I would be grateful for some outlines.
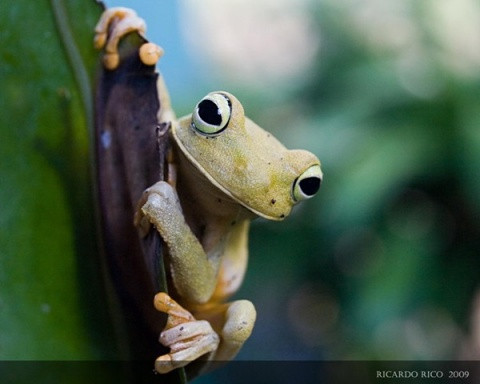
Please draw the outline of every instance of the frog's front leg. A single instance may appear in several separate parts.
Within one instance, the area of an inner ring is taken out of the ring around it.
[[[107,8],[102,15],[95,28],[95,33],[94,44],[97,49],[105,48],[104,64],[106,68],[112,70],[118,67],[119,63],[118,44],[121,38],[131,32],[138,32],[143,38],[146,31],[146,25],[144,20],[138,16],[134,10],[122,7]],[[154,65],[163,54],[163,50],[158,46],[152,43],[147,43],[140,46],[139,55],[142,62],[147,65]]]
[[[176,290],[180,296],[193,303],[201,304],[207,302],[211,297],[215,289],[217,273],[219,269],[219,261],[218,257],[209,258],[205,252],[200,242],[191,230],[185,220],[177,193],[171,185],[161,180],[145,191],[135,217],[135,224],[145,229],[147,221],[154,225],[168,247],[168,252],[172,276]]]
[[[200,304],[207,302],[213,294],[219,265],[218,260],[210,260],[199,241],[192,232],[185,221],[178,196],[174,188],[166,182],[161,181],[146,190],[140,201],[135,218],[135,224],[144,232],[148,228],[147,221],[154,225],[167,245],[173,283],[179,295],[189,302]],[[198,320],[188,311],[179,305],[166,294],[162,292],[156,295],[154,304],[157,309],[168,314],[168,322],[160,337],[160,342],[170,348],[170,352],[158,358],[156,362],[156,370],[161,373],[166,373],[173,369],[184,366],[199,357],[216,351],[219,343],[219,337],[208,321]]]
[[[160,342],[165,346],[170,348],[170,352],[157,358],[155,362],[155,370],[160,373],[167,373],[174,369],[187,365],[189,362],[209,353],[212,358],[214,353],[217,349],[219,344],[219,336],[213,330],[209,322],[204,320],[197,321],[190,312],[183,308],[165,293],[161,292],[156,295],[154,299],[154,305],[156,309],[167,314],[168,318],[166,326],[160,335]]]

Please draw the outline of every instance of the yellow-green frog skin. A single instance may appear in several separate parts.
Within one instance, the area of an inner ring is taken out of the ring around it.
[[[192,115],[179,119],[171,128],[176,164],[176,188],[163,180],[147,190],[142,201],[142,216],[154,225],[168,245],[169,263],[178,302],[187,309],[195,320],[171,328],[177,330],[183,327],[182,338],[170,336],[176,331],[166,330],[160,340],[174,351],[187,339],[196,338],[196,343],[188,348],[162,356],[156,361],[157,371],[165,372],[207,353],[215,360],[228,360],[233,358],[251,333],[256,315],[253,305],[244,299],[224,304],[225,300],[239,288],[245,272],[248,254],[247,248],[249,221],[257,216],[278,221],[285,218],[297,202],[312,197],[320,186],[322,175],[319,160],[309,152],[301,150],[288,150],[278,140],[244,116],[243,107],[233,95],[225,92],[213,92],[199,102]],[[161,294],[162,303],[157,305],[158,309],[166,308],[165,302],[169,297]]]

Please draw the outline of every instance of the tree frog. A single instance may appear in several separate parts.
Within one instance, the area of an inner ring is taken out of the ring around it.
[[[226,301],[241,285],[246,270],[248,254],[247,246],[250,221],[257,217],[278,221],[288,216],[294,205],[315,195],[320,187],[323,176],[319,159],[306,150],[289,150],[270,134],[246,117],[241,103],[231,93],[216,90],[199,100],[191,115],[176,119],[173,111],[163,111],[161,118],[171,120],[170,138],[172,143],[168,180],[158,182],[146,190],[140,198],[134,222],[142,236],[153,228],[159,232],[169,250],[166,262],[170,286],[169,293],[161,292],[154,297],[154,308],[168,315],[167,325],[160,335],[160,342],[171,350],[156,360],[155,368],[160,374],[171,371],[203,356],[207,360],[230,360],[234,357],[252,332],[256,317],[256,311],[252,303],[246,300]],[[132,31],[144,32],[144,22],[131,10],[124,8],[112,8],[105,11],[96,28],[96,44],[98,48],[106,44],[106,67],[113,70],[118,64],[117,44],[122,36]],[[146,65],[153,65],[160,56],[161,49],[150,43],[138,53]],[[158,92],[164,106],[170,105],[166,87],[161,82]]]

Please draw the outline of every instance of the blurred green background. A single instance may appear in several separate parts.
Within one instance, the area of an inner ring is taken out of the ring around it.
[[[472,0],[448,1],[341,0],[306,1],[184,1],[177,2],[174,10],[178,31],[173,46],[164,46],[166,53],[159,66],[169,84],[178,114],[188,113],[202,95],[214,89],[226,89],[240,97],[248,116],[281,139],[289,147],[306,148],[320,157],[325,175],[320,195],[298,207],[293,215],[280,224],[257,220],[251,229],[250,264],[245,282],[237,297],[252,299],[258,309],[258,320],[253,334],[238,359],[441,359],[478,358],[479,323],[471,322],[477,309],[474,302],[480,280],[480,202],[480,104],[480,2]],[[161,45],[168,32],[162,25],[164,12],[173,12],[147,1],[145,7],[135,6],[149,26],[149,36]],[[129,6],[134,2],[110,1]]]
[[[147,21],[149,38],[167,51],[159,64],[171,93],[177,115],[187,114],[205,93],[222,88],[239,96],[249,117],[278,137],[288,147],[306,148],[320,157],[325,177],[319,196],[303,204],[282,224],[256,220],[251,228],[250,263],[244,284],[236,297],[249,299],[257,306],[258,320],[252,336],[237,358],[245,360],[374,359],[480,359],[480,303],[478,297],[480,261],[480,177],[480,2],[473,0],[413,0],[223,1],[219,0],[123,1],[109,0],[108,6],[131,6]],[[85,168],[87,164],[85,118],[68,115],[77,152],[61,146],[65,124],[40,106],[50,100],[61,109],[63,102],[79,110],[80,98],[70,80],[60,81],[58,68],[68,67],[59,45],[48,54],[49,62],[42,61],[42,55],[18,59],[21,47],[49,42],[55,34],[50,12],[38,13],[32,4],[22,9],[3,2],[0,32],[11,45],[2,49],[2,97],[0,215],[0,359],[103,358],[112,356],[102,305],[88,302],[98,300],[94,284],[82,282],[82,277],[96,273],[78,261],[78,247],[95,249],[95,244],[79,243],[78,239],[93,238],[92,217],[79,208],[88,198]],[[97,14],[77,7],[77,29],[93,27]],[[25,26],[21,35],[15,34],[15,22],[25,19],[20,12],[26,12],[36,23]],[[89,49],[90,37],[79,41],[81,50]],[[60,333],[45,335],[46,330],[62,328]]]

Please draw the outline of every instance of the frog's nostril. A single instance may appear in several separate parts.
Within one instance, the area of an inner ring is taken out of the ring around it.
[[[315,195],[318,191],[321,185],[321,179],[318,177],[308,177],[301,180],[300,179],[299,185],[303,193],[307,196],[311,196]]]

